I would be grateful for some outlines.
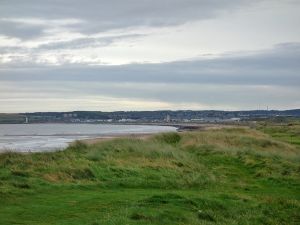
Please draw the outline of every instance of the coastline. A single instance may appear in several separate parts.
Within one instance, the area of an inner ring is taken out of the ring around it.
[[[0,126],[0,153],[9,152],[24,152],[22,153],[31,152],[49,152],[58,151],[66,149],[69,145],[78,140],[88,143],[93,143],[105,140],[121,137],[143,137],[162,132],[172,132],[177,131],[177,128],[173,126],[156,126],[158,125],[149,126],[151,125],[131,124],[114,125],[110,124],[105,125],[85,124],[63,124],[5,124]]]
[[[77,141],[80,141],[86,144],[91,145],[108,140],[111,140],[121,138],[133,138],[140,139],[144,140],[151,137],[151,136],[156,135],[163,133],[164,132],[161,132],[157,133],[150,133],[130,134],[112,134],[108,136],[103,136],[99,137],[76,140],[68,144],[71,145]],[[237,127],[232,125],[212,124],[165,124],[159,126],[169,126],[177,128],[175,129],[177,130],[173,132],[178,132],[197,131],[216,130],[226,128],[230,128]],[[138,124],[141,125],[147,125],[145,124]],[[156,127],[159,124],[155,124]]]
[[[180,123],[148,124],[142,124],[127,124],[125,125],[158,126],[165,126],[172,127],[175,129],[170,131],[146,132],[139,133],[141,132],[134,133],[130,132],[125,133],[112,132],[112,133],[88,135],[89,136],[82,135],[82,137],[78,134],[77,138],[70,138],[74,135],[65,134],[64,137],[59,135],[50,135],[49,137],[58,139],[50,141],[49,139],[45,141],[39,146],[35,146],[27,143],[23,147],[22,143],[13,144],[7,148],[1,148],[0,153],[10,152],[23,153],[46,152],[62,151],[69,147],[77,141],[80,141],[88,145],[91,145],[108,140],[120,138],[129,138],[146,139],[154,135],[166,132],[175,132],[198,131],[202,131],[218,129],[227,128],[232,128],[234,125],[214,124],[205,124],[191,123],[193,124]],[[47,138],[48,135],[44,135],[40,134],[39,137]],[[60,138],[64,139],[65,137],[71,140],[59,140]],[[27,135],[20,135],[21,138]],[[14,146],[18,146],[15,149]],[[13,136],[18,136],[17,134]],[[27,136],[30,138],[30,135]]]

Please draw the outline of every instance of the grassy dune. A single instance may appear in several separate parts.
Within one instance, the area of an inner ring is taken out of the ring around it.
[[[278,123],[272,122],[268,122],[260,123],[258,127],[258,129],[270,135],[276,139],[295,145],[296,145],[300,148],[300,120],[292,119],[289,120],[285,122],[276,122]]]
[[[241,224],[300,224],[300,150],[299,145],[281,138],[272,137],[271,132],[266,132],[266,126],[263,132],[252,129],[239,128],[193,132],[161,134],[145,140],[125,138],[111,140],[88,146],[79,141],[64,151],[52,153],[19,154],[7,153],[0,155],[0,224],[23,224],[38,225],[49,224],[62,225],[139,224],[224,224],[228,225]],[[290,129],[299,129],[295,126],[286,126]]]

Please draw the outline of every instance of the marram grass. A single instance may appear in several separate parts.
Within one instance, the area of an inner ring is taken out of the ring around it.
[[[0,224],[52,225],[153,224],[222,224],[226,225],[243,224],[255,225],[266,224],[300,224],[300,151],[298,145],[276,138],[252,129],[235,128],[210,131],[175,133],[155,135],[145,140],[130,138],[122,138],[106,141],[91,146],[78,141],[64,151],[49,153],[36,153],[28,154],[6,153],[0,155]]]

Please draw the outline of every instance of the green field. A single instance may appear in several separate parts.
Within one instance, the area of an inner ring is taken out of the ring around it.
[[[300,164],[299,127],[296,123],[286,125],[279,130],[267,124],[257,129],[237,128],[205,131],[162,134],[151,137],[145,140],[130,138],[115,139],[88,146],[79,141],[64,151],[52,153],[18,154],[8,153],[0,155],[0,225],[18,224],[35,225],[96,225],[109,224],[113,225],[134,224],[222,224],[227,225],[300,224]],[[289,136],[296,134],[293,141],[283,136]]]

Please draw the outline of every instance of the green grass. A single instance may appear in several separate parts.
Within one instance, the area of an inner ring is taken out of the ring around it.
[[[39,225],[48,224],[62,225],[139,224],[228,224],[233,225],[278,224],[300,224],[300,153],[299,146],[282,139],[275,138],[267,132],[263,133],[252,129],[234,128],[210,131],[161,134],[145,140],[125,138],[111,140],[92,145],[77,142],[66,150],[60,152],[25,154],[7,153],[0,155],[0,225],[21,224]]]
[[[283,122],[276,122],[278,123],[272,122],[263,122],[258,125],[258,129],[268,134],[278,140],[284,141],[297,146],[300,147],[300,120],[298,119],[290,119],[290,120]]]

